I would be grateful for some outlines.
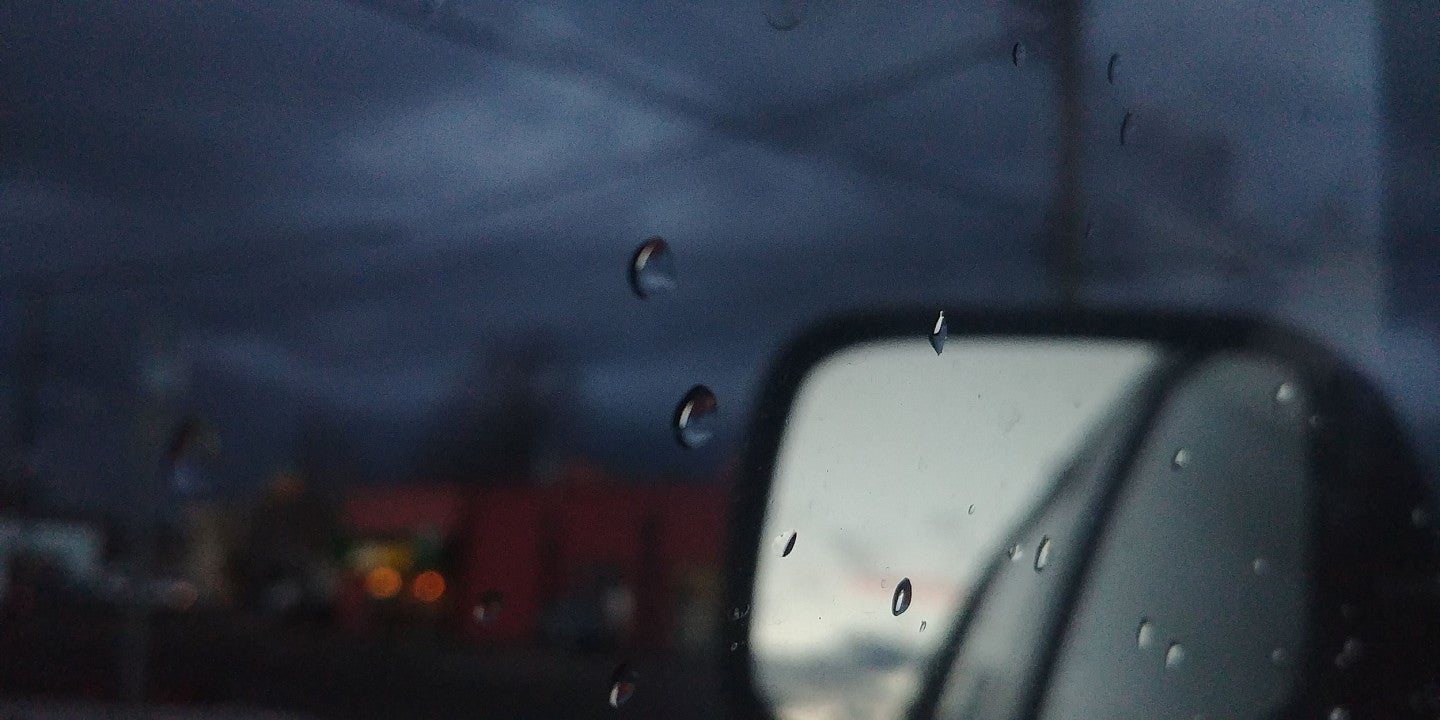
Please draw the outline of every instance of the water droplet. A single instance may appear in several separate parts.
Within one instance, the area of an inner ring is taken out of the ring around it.
[[[1127,111],[1122,119],[1120,127],[1119,137],[1120,145],[1125,146],[1129,140],[1134,128],[1135,120],[1134,112]]]
[[[1414,527],[1419,528],[1425,527],[1429,521],[1429,514],[1423,507],[1415,507],[1411,513],[1411,522]]]
[[[880,587],[883,589],[888,587],[888,579],[883,579],[883,577],[880,583]]]
[[[773,4],[778,6],[764,12],[764,19],[769,27],[778,31],[787,31],[792,30],[798,26],[804,18],[805,6],[804,0],[785,0]]]
[[[942,354],[948,333],[948,323],[945,318],[944,312],[940,311],[936,321],[930,333],[930,343],[937,355]]]
[[[635,251],[630,266],[630,278],[633,290],[642,299],[673,290],[677,285],[677,280],[673,256],[666,241],[658,237],[652,237],[642,243]]]
[[[967,515],[974,515],[976,506],[972,504],[967,507]]]
[[[1108,84],[1115,85],[1118,75],[1120,57],[1120,53],[1112,53],[1107,64],[1106,76]]]
[[[482,593],[477,604],[472,608],[472,616],[476,622],[487,624],[492,623],[503,607],[503,596],[499,591],[492,590]]]
[[[783,533],[775,539],[774,544],[779,550],[781,558],[788,557],[793,551],[799,534],[793,530],[786,533]]]
[[[1263,557],[1257,557],[1252,562],[1252,572],[1256,575],[1263,575],[1268,573],[1270,565],[1269,561]]]
[[[1152,622],[1147,619],[1142,619],[1137,628],[1136,643],[1139,649],[1148,649],[1154,645],[1155,637],[1155,629]]]
[[[1312,414],[1308,419],[1309,424],[1312,428],[1319,429],[1323,424],[1323,418],[1318,414]]]
[[[1276,387],[1273,396],[1274,401],[1280,404],[1287,404],[1293,401],[1297,395],[1297,391],[1294,385],[1289,382],[1283,382]]]
[[[730,616],[732,621],[737,621],[747,616],[750,611],[750,606],[747,606],[733,608]]]
[[[1328,715],[1328,720],[1350,720],[1351,716],[1350,712],[1344,706],[1333,707]]]
[[[1172,642],[1167,649],[1165,657],[1165,666],[1168,668],[1175,668],[1182,664],[1185,660],[1186,652],[1183,646],[1178,642]]]
[[[1357,638],[1348,638],[1343,644],[1339,652],[1334,659],[1334,663],[1337,668],[1344,669],[1351,667],[1359,660],[1364,648]]]
[[[718,407],[716,398],[712,391],[703,385],[697,385],[689,390],[676,408],[674,422],[678,440],[682,446],[689,448],[698,448],[709,442],[714,434]]]
[[[1007,550],[1007,557],[1012,561],[1017,561],[1023,557],[1024,551],[1022,545],[1016,544]]]
[[[1284,665],[1288,660],[1288,653],[1282,648],[1276,648],[1271,651],[1269,656],[1271,663],[1277,665]]]
[[[926,621],[922,620],[919,626],[919,631],[924,632],[929,624]]]
[[[792,30],[800,24],[801,18],[799,14],[789,9],[764,13],[764,17],[768,26],[777,31],[787,31]]]
[[[1034,562],[1034,569],[1037,571],[1043,571],[1048,564],[1051,546],[1051,541],[1046,535],[1038,545]]]
[[[1173,469],[1177,470],[1185,467],[1190,462],[1190,454],[1188,450],[1182,448],[1177,450],[1173,455],[1171,464]]]
[[[1027,58],[1027,47],[1021,42],[1016,42],[1012,47],[1011,54],[1013,64],[1018,67],[1024,65]]]
[[[729,648],[731,652],[736,652],[741,644],[738,642],[732,642]]]
[[[636,675],[627,663],[621,663],[613,673],[609,696],[609,703],[612,708],[619,708],[630,700],[635,690]]]
[[[897,585],[892,600],[892,614],[897,616],[905,612],[911,604],[912,598],[912,586],[909,578],[904,578]]]

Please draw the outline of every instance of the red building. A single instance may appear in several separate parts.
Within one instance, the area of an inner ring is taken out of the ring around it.
[[[357,491],[345,506],[342,522],[353,543],[348,564],[350,594],[342,614],[359,629],[380,621],[422,624],[480,642],[525,643],[543,640],[572,644],[632,644],[644,647],[701,647],[713,636],[720,594],[721,557],[729,494],[716,486],[636,485],[617,482],[592,469],[577,467],[565,471],[563,482],[549,487],[391,486]]]

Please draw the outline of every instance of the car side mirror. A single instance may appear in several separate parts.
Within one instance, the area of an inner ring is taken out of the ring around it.
[[[1432,525],[1434,500],[1382,398],[1364,379],[1323,348],[1289,331],[1252,321],[1210,317],[900,313],[834,320],[801,338],[776,364],[758,406],[732,524],[729,585],[732,630],[726,662],[730,693],[746,716],[786,718],[1113,718],[1434,717],[1440,707],[1440,540]]]

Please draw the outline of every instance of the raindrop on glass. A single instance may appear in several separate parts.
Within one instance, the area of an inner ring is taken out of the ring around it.
[[[909,578],[904,578],[896,586],[892,600],[892,614],[898,616],[905,612],[911,604],[912,598],[912,586]]]
[[[732,642],[729,648],[731,652],[737,651],[739,647],[739,642]]]
[[[1120,145],[1123,146],[1127,145],[1134,127],[1135,119],[1133,112],[1127,111],[1123,117],[1120,127],[1119,137]]]
[[[1344,669],[1351,667],[1355,662],[1359,660],[1363,650],[1362,645],[1358,639],[1354,638],[1348,638],[1344,643],[1335,658],[1334,663],[1337,668]]]
[[[1429,514],[1423,507],[1417,507],[1412,510],[1410,518],[1412,525],[1417,528],[1423,528],[1429,523]]]
[[[472,608],[472,616],[477,623],[485,624],[492,623],[503,607],[503,595],[497,591],[492,590],[482,593],[477,604]]]
[[[919,629],[920,632],[924,632],[929,624],[927,622],[922,620],[920,624]]]
[[[1185,467],[1190,462],[1190,454],[1188,450],[1182,448],[1176,451],[1172,457],[1172,461],[1171,462],[1172,468],[1177,470]]]
[[[1252,571],[1255,575],[1264,575],[1268,573],[1270,565],[1269,561],[1263,557],[1258,557],[1253,560],[1251,565]]]
[[[742,607],[733,608],[730,616],[732,621],[737,621],[747,616],[751,610],[749,605]]]
[[[635,683],[636,675],[627,663],[621,663],[613,673],[609,695],[609,703],[612,708],[619,708],[630,700],[635,690]]]
[[[696,385],[688,391],[676,408],[674,422],[677,438],[681,445],[688,448],[698,448],[709,442],[714,434],[718,407],[716,398],[712,391],[702,385]]]
[[[1010,547],[1006,554],[1011,561],[1017,561],[1023,557],[1024,551],[1021,545],[1017,544]]]
[[[1139,649],[1147,649],[1153,646],[1155,641],[1155,630],[1152,622],[1147,619],[1142,619],[1138,626],[1136,636],[1136,644]]]
[[[1046,535],[1038,545],[1034,562],[1034,568],[1037,572],[1045,569],[1048,564],[1051,547],[1051,541]]]
[[[797,27],[803,19],[804,11],[804,0],[784,0],[779,7],[764,12],[764,19],[769,27],[778,31],[789,31]]]
[[[781,558],[788,557],[793,551],[799,534],[793,530],[778,536],[774,542],[775,545],[779,550]]]
[[[772,13],[768,12],[764,14],[765,22],[773,29],[779,31],[788,31],[793,29],[799,25],[800,21],[799,15],[787,9]]]
[[[1276,648],[1271,651],[1269,656],[1271,663],[1277,665],[1284,665],[1288,660],[1288,653],[1282,648]]]
[[[929,335],[930,343],[937,355],[942,354],[948,333],[948,324],[945,318],[944,312],[941,310]]]
[[[1106,75],[1108,84],[1115,85],[1118,75],[1120,57],[1120,53],[1112,53],[1107,64]]]
[[[1022,42],[1017,42],[1012,46],[1011,55],[1013,64],[1018,67],[1024,65],[1027,57],[1027,50],[1025,46]]]
[[[1351,716],[1350,712],[1344,706],[1339,706],[1332,708],[1328,715],[1328,720],[1350,720]]]
[[[974,515],[976,506],[972,504],[967,507],[967,515]]]
[[[652,237],[641,244],[634,253],[630,267],[630,278],[633,290],[641,298],[648,298],[675,289],[677,282],[673,256],[666,241],[658,237]]]
[[[1177,667],[1183,663],[1185,659],[1186,652],[1183,646],[1177,642],[1172,642],[1167,649],[1165,657],[1165,665],[1168,669]]]
[[[1283,382],[1276,387],[1273,396],[1275,402],[1281,404],[1287,404],[1293,401],[1297,397],[1297,392],[1293,384],[1288,382]]]

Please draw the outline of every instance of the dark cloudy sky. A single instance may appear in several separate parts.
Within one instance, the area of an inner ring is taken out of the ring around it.
[[[574,368],[578,398],[566,404],[563,443],[640,472],[709,474],[733,450],[765,362],[803,324],[839,309],[887,303],[1035,304],[1049,301],[1041,242],[1054,195],[1059,130],[1053,20],[1026,0],[984,0],[933,7],[837,0],[694,3],[446,2],[427,16],[418,0],[115,2],[7,3],[0,11],[0,341],[17,355],[22,288],[46,288],[49,307],[40,462],[59,501],[107,503],[125,476],[113,459],[132,438],[141,367],[163,347],[189,378],[179,401],[212,417],[226,438],[232,485],[292,459],[296,433],[316,417],[348,440],[372,476],[399,476],[484,349],[522,337],[551,337]],[[1084,58],[1088,298],[1097,303],[1257,310],[1318,333],[1385,382],[1416,427],[1435,429],[1440,360],[1431,313],[1396,313],[1394,267],[1437,262],[1422,243],[1393,241],[1385,188],[1390,165],[1413,154],[1387,139],[1387,33],[1381,10],[1364,3],[1243,3],[1198,10],[1187,0],[1132,3],[1087,3]],[[688,455],[672,444],[664,424],[678,396],[697,381],[715,388],[727,421],[714,447]],[[671,240],[682,280],[676,293],[643,302],[630,295],[624,268],[632,248],[651,234]],[[788,8],[802,19],[792,31],[773,30],[764,17]],[[1124,147],[1117,139],[1127,111],[1134,125]],[[1025,63],[1011,62],[1014,42],[1026,43]]]

